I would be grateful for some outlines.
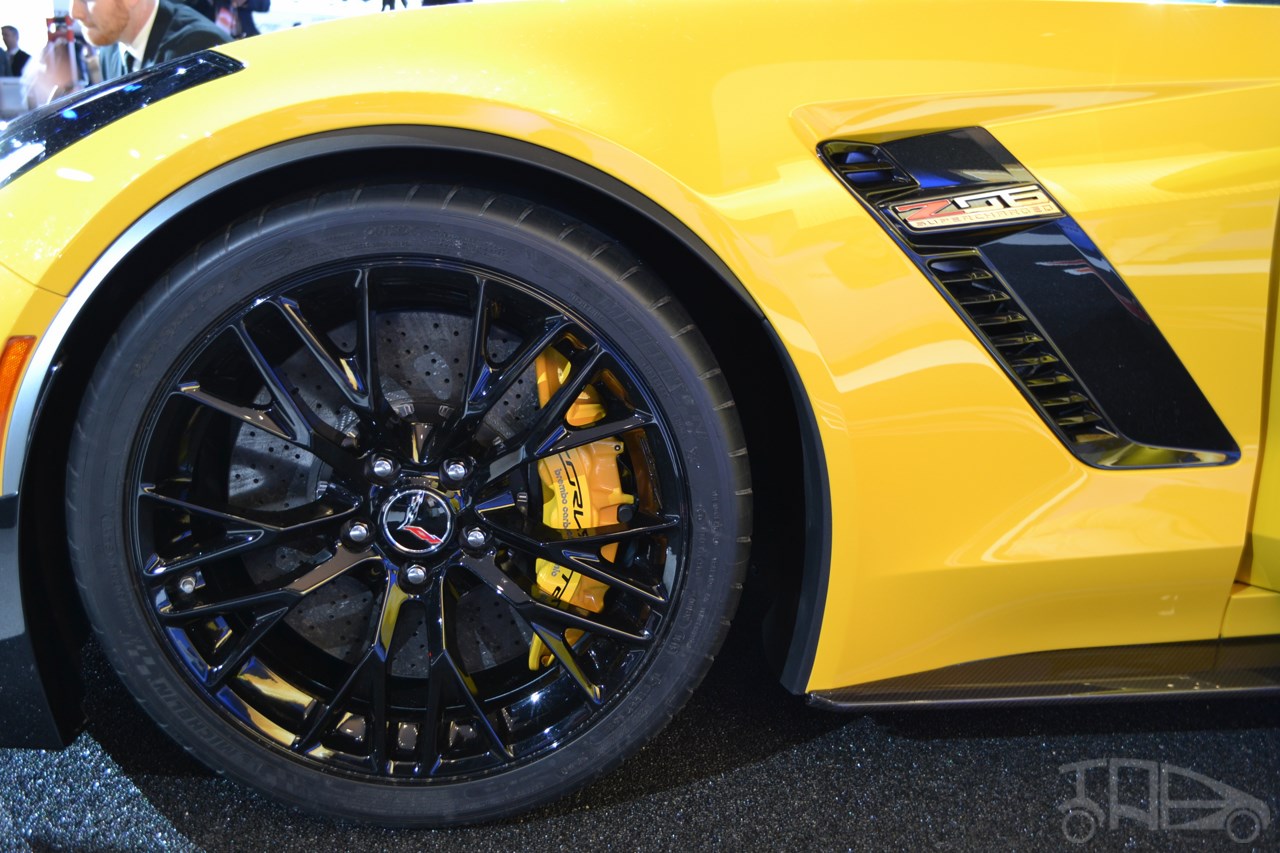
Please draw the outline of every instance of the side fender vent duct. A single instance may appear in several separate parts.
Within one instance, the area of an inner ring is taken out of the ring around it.
[[[832,140],[819,146],[818,155],[935,285],[1066,447],[1084,463],[1100,467],[1152,467],[1229,464],[1239,458],[1238,446],[1186,368],[1115,268],[1043,185],[983,128],[968,128],[885,141]]]

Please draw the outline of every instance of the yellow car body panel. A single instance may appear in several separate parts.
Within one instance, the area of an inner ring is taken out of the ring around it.
[[[1240,638],[1273,635],[1280,620],[1280,592],[1260,588],[1243,584],[1235,584],[1224,618],[1221,635],[1225,638]]]
[[[10,337],[32,337],[38,341],[52,322],[65,300],[60,296],[35,287],[0,264],[0,329],[4,333],[0,346]],[[0,388],[0,398],[8,400],[15,387]],[[0,454],[2,454],[8,437],[7,432],[0,437]]]
[[[758,5],[723,3],[540,3],[432,9],[389,23],[367,20],[226,46],[248,69],[159,103],[76,144],[2,191],[3,210],[25,212],[0,230],[0,256],[17,276],[64,296],[132,221],[214,167],[291,139],[351,128],[413,125],[458,128],[531,142],[599,169],[638,191],[686,225],[741,281],[782,341],[815,411],[830,485],[831,557],[819,642],[806,689],[824,690],[986,658],[1043,650],[1217,638],[1244,552],[1261,451],[1268,322],[1280,187],[1280,15],[1265,8],[1065,2],[971,3],[896,0],[847,4],[833,21],[831,4],[792,3],[782,19]],[[1115,471],[1086,467],[1065,448],[935,288],[815,155],[815,145],[830,138],[870,140],[970,125],[984,127],[1030,169],[1096,241],[1150,313],[1240,446],[1240,460],[1220,467]],[[301,51],[331,60],[297,70]],[[910,39],[880,37],[910,19]],[[1204,43],[1232,43],[1228,53],[1201,51]],[[1132,32],[1159,32],[1159,39],[1134,42]]]
[[[1280,454],[1273,450],[1280,446],[1280,379],[1274,368],[1275,355],[1280,349],[1280,339],[1276,335],[1275,318],[1273,313],[1271,348],[1269,352],[1268,403],[1265,414],[1264,446],[1273,449],[1264,458],[1260,471],[1251,532],[1250,547],[1237,579],[1259,593],[1263,591],[1280,593]],[[1276,261],[1272,271],[1273,312],[1276,294],[1280,292],[1280,226],[1278,226],[1276,240]],[[1260,629],[1267,623],[1263,619],[1252,619],[1249,624]],[[1263,608],[1254,607],[1249,612],[1270,612]],[[1270,627],[1275,628],[1280,622],[1273,622]]]

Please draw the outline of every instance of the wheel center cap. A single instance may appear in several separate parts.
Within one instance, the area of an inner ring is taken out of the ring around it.
[[[397,491],[383,505],[380,516],[381,529],[386,540],[398,550],[406,554],[423,555],[434,553],[444,546],[452,531],[453,518],[451,510],[445,498],[432,490],[418,488]]]

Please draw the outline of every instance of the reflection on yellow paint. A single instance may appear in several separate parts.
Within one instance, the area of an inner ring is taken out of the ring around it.
[[[928,343],[900,352],[894,352],[882,359],[852,372],[835,377],[836,387],[842,392],[854,391],[869,385],[895,379],[942,364],[972,363],[986,366],[991,363],[989,355],[974,341],[946,340]]]
[[[255,693],[281,709],[290,716],[300,720],[304,718],[307,709],[314,698],[288,683],[257,658],[252,658],[242,667],[235,680],[238,690]]]
[[[397,625],[399,613],[404,602],[410,597],[398,584],[388,584],[380,617],[379,640],[381,648],[385,650],[389,648]]]
[[[91,183],[94,179],[93,175],[80,169],[62,168],[56,171],[57,176],[62,179],[79,183]]]
[[[295,741],[295,736],[290,732],[275,723],[253,707],[241,699],[229,686],[219,691],[218,698],[229,706],[234,714],[257,731],[278,743],[289,747]]]

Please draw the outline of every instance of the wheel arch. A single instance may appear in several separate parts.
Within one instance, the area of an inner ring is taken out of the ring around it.
[[[23,518],[53,519],[64,528],[65,468],[73,425],[98,353],[147,286],[215,223],[225,222],[279,198],[340,180],[421,179],[490,183],[546,201],[613,234],[656,267],[702,329],[725,372],[741,413],[751,454],[756,526],[771,533],[754,541],[748,589],[767,589],[766,648],[789,691],[804,692],[812,667],[825,598],[831,526],[825,463],[815,418],[797,372],[762,310],[727,265],[691,229],[641,193],[587,164],[533,144],[478,132],[436,127],[381,127],[325,133],[273,146],[221,166],[173,193],[132,224],[99,258],[75,288],[35,354],[28,376],[40,379],[19,389],[12,425],[28,440],[7,444],[4,493],[20,492]],[[53,606],[69,613],[79,635],[84,633],[63,534],[24,548],[20,563],[25,611]]]

